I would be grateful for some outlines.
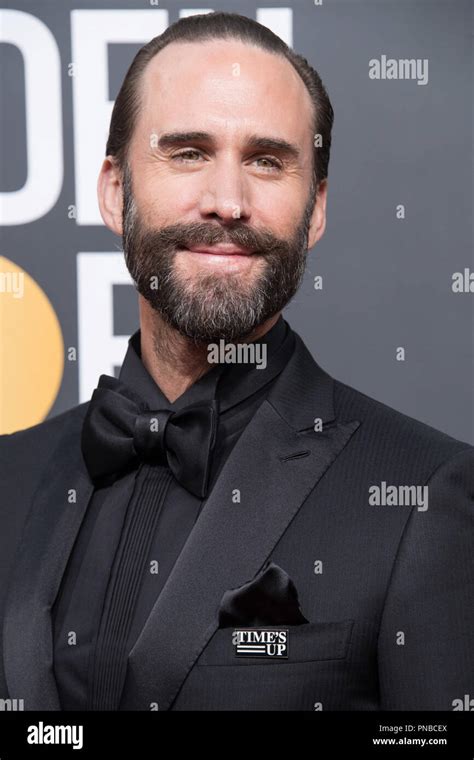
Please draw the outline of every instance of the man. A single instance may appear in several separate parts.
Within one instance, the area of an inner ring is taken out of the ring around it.
[[[0,698],[23,701],[25,710],[451,710],[474,691],[473,447],[407,417],[331,378],[316,362],[280,314],[301,283],[307,251],[324,235],[332,107],[317,73],[266,28],[235,14],[218,13],[183,19],[138,52],[116,100],[97,193],[104,223],[123,239],[126,262],[139,293],[140,330],[132,336],[119,378],[102,376],[90,402],[32,428],[1,439],[2,470],[1,555],[3,638]]]

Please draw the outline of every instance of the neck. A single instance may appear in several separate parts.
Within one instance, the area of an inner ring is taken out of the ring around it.
[[[190,339],[182,335],[163,320],[161,316],[152,308],[144,298],[140,295],[139,302],[141,337],[141,352],[143,364],[168,400],[172,403],[178,398],[191,386],[213,367],[207,360],[208,352],[206,343],[197,345]],[[245,342],[251,342],[259,339],[275,324],[282,312],[278,313],[259,325],[250,335],[245,338]]]

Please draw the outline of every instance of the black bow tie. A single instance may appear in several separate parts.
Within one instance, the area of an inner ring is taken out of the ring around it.
[[[129,388],[114,377],[102,375],[92,396],[83,426],[81,443],[83,456],[91,479],[96,482],[106,476],[116,475],[142,462],[167,463],[176,479],[189,491],[200,498],[206,498],[212,451],[215,443],[218,414],[218,405],[216,401],[192,404],[175,412],[167,409],[151,410],[146,403]]]

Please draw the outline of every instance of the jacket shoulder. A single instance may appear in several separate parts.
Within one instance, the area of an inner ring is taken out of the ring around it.
[[[75,407],[38,424],[22,430],[0,436],[0,484],[4,484],[6,480],[21,477],[31,481],[41,474],[47,462],[65,433],[76,430],[79,436],[84,417],[88,407],[89,401]]]
[[[457,439],[425,423],[399,411],[383,403],[340,381],[335,380],[334,395],[336,414],[342,420],[358,419],[364,424],[360,426],[366,434],[377,446],[385,448],[395,454],[402,451],[409,453],[424,452],[439,463],[465,450],[474,451],[474,447],[468,442]]]

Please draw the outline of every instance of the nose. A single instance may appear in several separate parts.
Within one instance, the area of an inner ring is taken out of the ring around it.
[[[221,221],[230,222],[240,219],[249,220],[250,214],[248,179],[245,175],[245,170],[238,158],[228,156],[219,160],[216,159],[214,164],[206,174],[199,205],[200,214],[203,218],[218,217]]]

